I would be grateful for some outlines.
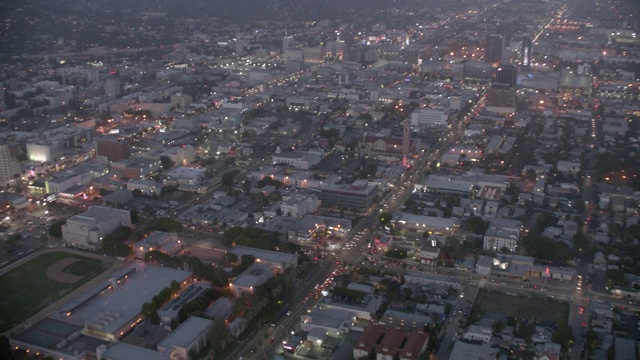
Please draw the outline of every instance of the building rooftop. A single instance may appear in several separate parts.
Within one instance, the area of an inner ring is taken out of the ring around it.
[[[456,341],[454,345],[453,349],[449,357],[450,360],[491,360],[495,359],[498,353],[498,349],[492,347],[487,344],[477,345],[460,341]]]
[[[177,317],[180,309],[187,303],[198,298],[206,293],[207,290],[211,288],[211,286],[207,284],[203,283],[195,283],[190,285],[181,292],[178,296],[174,298],[164,305],[158,310],[158,315],[161,317],[173,318]]]
[[[229,251],[229,252],[236,255],[239,259],[244,255],[252,255],[257,261],[258,259],[262,262],[265,262],[275,264],[279,267],[284,263],[285,267],[297,260],[297,256],[293,254],[254,248],[242,246],[238,246]]]
[[[346,321],[348,321],[354,318],[354,314],[349,311],[337,309],[319,308],[314,308],[311,313],[308,314],[312,324],[328,328],[338,328]]]
[[[169,352],[160,352],[120,342],[108,348],[102,356],[102,359],[109,360],[129,360],[133,359],[138,360],[169,360],[172,358]]]
[[[173,331],[164,339],[158,344],[158,348],[166,348],[173,346],[185,348],[191,343],[200,335],[208,331],[208,330],[214,322],[211,320],[193,316],[191,316]]]
[[[232,286],[242,287],[249,288],[263,284],[266,280],[273,276],[273,269],[270,265],[257,262],[253,264],[241,274],[233,281]]]
[[[456,220],[446,218],[442,218],[423,215],[419,215],[401,212],[397,212],[393,214],[393,220],[394,222],[402,225],[407,224],[418,227],[419,226],[425,227],[425,229],[430,228],[437,228],[443,230],[447,229],[451,229],[457,224]]]
[[[116,217],[120,217],[124,215],[130,215],[130,211],[98,206],[91,206],[84,212],[78,215],[74,216],[70,219],[83,221],[85,219],[94,219],[97,223],[101,223],[108,219]]]
[[[121,334],[115,334],[121,327],[132,321],[140,314],[142,304],[149,301],[174,280],[181,283],[189,278],[191,273],[186,271],[135,262],[128,267],[120,274],[127,274],[119,278],[115,276],[94,288],[84,297],[77,298],[61,308],[65,311],[56,315],[63,317],[69,322],[86,326],[105,333],[112,334],[117,338]]]

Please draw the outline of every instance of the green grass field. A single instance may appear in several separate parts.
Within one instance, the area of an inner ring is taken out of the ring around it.
[[[566,316],[568,309],[568,304],[549,300],[545,298],[537,297],[530,297],[512,296],[505,294],[496,292],[480,291],[477,298],[474,306],[484,312],[500,313],[510,317],[531,319],[535,318],[539,322],[550,322],[561,323]]]
[[[43,254],[1,276],[0,277],[0,288],[2,292],[0,299],[0,332],[5,332],[70,292],[99,274],[103,271],[100,260],[62,252],[52,252]],[[66,258],[72,258],[80,260],[68,266],[62,271],[78,276],[84,276],[81,280],[71,285],[54,281],[46,277],[46,271],[53,263]]]

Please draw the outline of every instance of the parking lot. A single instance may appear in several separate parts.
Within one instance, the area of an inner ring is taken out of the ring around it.
[[[51,225],[60,219],[63,220],[78,213],[74,208],[58,205],[52,207],[31,205],[30,207],[24,210],[15,211],[6,215],[1,219],[2,225],[0,233],[2,241],[0,241],[0,267],[3,267],[13,262],[46,246],[53,247],[61,246],[60,240],[52,238],[49,234],[49,229]]]

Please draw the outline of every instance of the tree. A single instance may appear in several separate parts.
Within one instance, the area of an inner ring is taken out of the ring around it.
[[[480,235],[484,234],[487,228],[487,225],[484,220],[478,216],[473,215],[475,216],[470,216],[467,220],[465,227],[467,231],[475,234]]]
[[[49,235],[55,238],[61,238],[62,236],[62,231],[61,227],[66,223],[66,221],[60,220],[51,225],[49,229]]]
[[[167,170],[172,168],[175,164],[168,156],[164,155],[163,155],[161,156],[160,157],[161,167],[163,170]]]
[[[407,253],[405,250],[396,248],[388,251],[385,254],[386,257],[397,259],[404,259],[407,257]]]
[[[386,225],[393,219],[392,214],[388,213],[382,213],[381,215],[380,213],[379,220],[380,224],[385,225]]]
[[[236,175],[241,171],[238,170],[233,170],[235,171],[228,172],[223,175],[221,179],[221,184],[225,186],[230,187],[234,185],[234,179]]]
[[[579,232],[580,233],[576,233],[573,237],[573,242],[574,248],[580,252],[586,250],[589,245],[589,240],[583,233]]]
[[[155,304],[146,302],[142,304],[142,312],[144,316],[150,317],[153,311],[156,310]]]
[[[561,345],[563,349],[568,349],[573,341],[574,339],[571,326],[566,323],[561,323],[553,334],[552,338],[553,342],[557,343]]]
[[[233,264],[237,262],[238,260],[238,256],[232,253],[227,253],[226,256],[226,264]]]
[[[136,210],[132,210],[130,211],[131,215],[131,218],[132,224],[136,224],[140,221],[141,217],[140,213]]]
[[[182,224],[172,219],[168,218],[158,218],[154,220],[154,222],[151,229],[164,232],[178,233],[182,231]]]

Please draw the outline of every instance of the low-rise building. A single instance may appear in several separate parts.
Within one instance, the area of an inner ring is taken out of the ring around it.
[[[138,258],[144,258],[149,251],[158,251],[170,255],[174,255],[182,249],[181,241],[178,238],[177,234],[158,231],[153,231],[150,235],[146,236],[136,243],[133,247],[134,256]]]
[[[272,155],[272,160],[274,164],[286,164],[298,169],[308,170],[314,165],[319,163],[322,159],[324,157],[324,153],[321,151],[309,151],[305,152],[301,151],[285,152],[281,152],[279,151]]]
[[[199,353],[208,343],[209,336],[208,334],[213,322],[212,320],[191,316],[173,331],[165,338],[158,343],[157,348],[159,352],[164,352],[171,348],[180,359],[191,359],[190,353]]]
[[[383,314],[382,321],[389,326],[398,327],[407,330],[412,330],[412,331],[420,329],[420,330],[424,329],[426,325],[433,323],[429,316],[424,316],[419,314],[400,311],[389,309]]]
[[[283,272],[287,269],[292,268],[296,268],[298,264],[298,259],[296,255],[282,252],[273,251],[241,246],[237,246],[228,252],[235,255],[240,259],[245,255],[250,255],[254,257],[257,263],[269,264],[274,270],[276,272]]]
[[[480,360],[495,359],[497,358],[499,349],[493,347],[486,343],[482,343],[481,345],[474,344],[461,341],[455,341],[452,351],[449,357],[450,360]]]
[[[377,360],[386,360],[397,359],[404,360],[419,359],[421,354],[426,351],[429,335],[421,331],[409,332],[397,328],[387,327],[383,324],[369,324],[365,329],[358,341],[353,347],[353,357],[356,359],[366,359],[375,354]]]
[[[152,180],[138,179],[130,179],[126,184],[127,189],[132,191],[135,190],[140,190],[141,194],[149,196],[156,195],[160,195],[163,187],[163,185]]]
[[[239,296],[243,292],[253,293],[256,287],[263,284],[275,275],[273,267],[268,264],[257,262],[250,266],[235,279],[229,285],[231,291],[235,296]]]
[[[470,325],[466,332],[462,335],[465,340],[476,341],[481,341],[485,343],[490,343],[492,336],[492,329],[481,326],[475,325]]]
[[[314,308],[310,313],[301,315],[301,330],[309,332],[317,328],[324,330],[327,335],[335,338],[348,333],[352,325],[355,321],[355,316],[353,312],[345,310],[325,308]]]
[[[185,304],[198,298],[206,295],[208,290],[211,288],[211,285],[204,283],[193,283],[182,290],[179,295],[173,298],[159,309],[157,311],[159,317],[162,324],[166,326],[170,326],[172,320],[177,318],[180,310]]]
[[[111,233],[121,226],[131,227],[131,213],[127,210],[122,210],[98,206],[91,206],[88,210],[81,214],[70,217],[62,227],[62,236],[66,246],[90,250],[100,250],[104,236]]]
[[[321,193],[320,197],[322,202],[323,206],[341,208],[351,210],[361,211],[369,209],[374,203],[378,190],[377,185],[371,185],[364,181],[356,182],[350,185],[333,185],[324,187],[320,189]]]

